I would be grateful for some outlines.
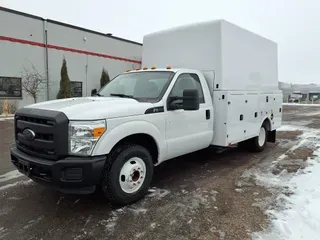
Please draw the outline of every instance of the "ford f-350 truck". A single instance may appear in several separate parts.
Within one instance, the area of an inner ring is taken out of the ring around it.
[[[143,40],[142,69],[131,70],[118,75],[92,97],[74,98],[42,102],[19,109],[15,115],[15,142],[11,148],[11,161],[20,171],[36,182],[50,186],[67,193],[92,193],[98,186],[112,203],[129,204],[142,198],[147,192],[153,177],[154,167],[169,159],[213,146],[227,147],[238,144],[255,151],[262,151],[267,142],[276,142],[276,129],[281,126],[282,114],[282,93],[278,88],[277,44],[271,41],[223,20],[217,20],[174,28],[146,35]]]

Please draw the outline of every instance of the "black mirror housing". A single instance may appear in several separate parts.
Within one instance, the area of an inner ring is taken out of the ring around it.
[[[199,93],[197,89],[185,89],[183,92],[183,109],[187,111],[198,110],[199,110],[200,104],[199,97]]]
[[[97,89],[92,89],[91,92],[91,96],[93,96],[97,94]]]

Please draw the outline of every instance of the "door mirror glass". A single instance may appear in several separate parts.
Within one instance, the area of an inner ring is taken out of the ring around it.
[[[168,110],[183,109],[187,111],[198,110],[201,103],[205,103],[204,96],[199,76],[194,73],[181,73],[178,77],[169,95],[167,105]]]
[[[186,89],[184,90],[183,91],[183,96],[181,97],[169,97],[168,100],[168,110],[175,110],[182,109],[188,111],[198,110],[200,106],[199,95],[199,93],[197,89]]]

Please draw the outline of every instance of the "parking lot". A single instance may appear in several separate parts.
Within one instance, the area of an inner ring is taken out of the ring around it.
[[[311,129],[317,129],[320,124],[319,116],[320,107],[284,106],[283,119],[284,130],[278,132],[278,139],[276,144],[269,144],[263,153],[249,153],[235,147],[227,150],[208,149],[175,159],[164,163],[157,167],[154,181],[147,197],[135,204],[121,208],[115,209],[106,201],[100,192],[90,195],[66,195],[41,186],[20,175],[11,165],[9,155],[9,146],[13,139],[13,120],[0,121],[0,239],[142,239],[182,239],[251,239],[251,234],[265,229],[268,225],[268,220],[264,212],[276,195],[263,185],[258,184],[256,176],[245,176],[246,170],[257,169],[262,172],[270,170],[275,177],[286,168],[288,173],[294,172],[305,165],[307,159],[313,155],[314,148],[307,145],[298,145],[302,131],[289,129],[285,131],[286,126]]]

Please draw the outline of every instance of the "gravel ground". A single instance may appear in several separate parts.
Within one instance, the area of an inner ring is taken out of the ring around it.
[[[162,164],[156,168],[155,177],[148,196],[139,202],[132,205],[117,209],[112,208],[99,192],[92,195],[83,196],[62,194],[43,187],[19,175],[11,165],[8,150],[9,145],[12,141],[12,120],[0,121],[0,165],[0,239],[124,239],[128,240],[135,239],[175,239],[179,240],[192,239],[251,239],[251,233],[263,230],[267,227],[268,222],[259,201],[272,198],[271,192],[255,183],[254,179],[242,179],[246,170],[255,167],[265,168],[281,155],[286,153],[286,158],[274,168],[273,174],[278,174],[284,169],[292,172],[304,166],[307,157],[312,156],[312,149],[304,148],[291,149],[298,142],[301,131],[279,132],[277,144],[269,144],[264,152],[256,154],[246,152],[234,147],[222,152],[212,149],[197,152]],[[317,118],[320,113],[320,108],[312,107],[284,106],[284,124],[317,128],[320,122]]]

